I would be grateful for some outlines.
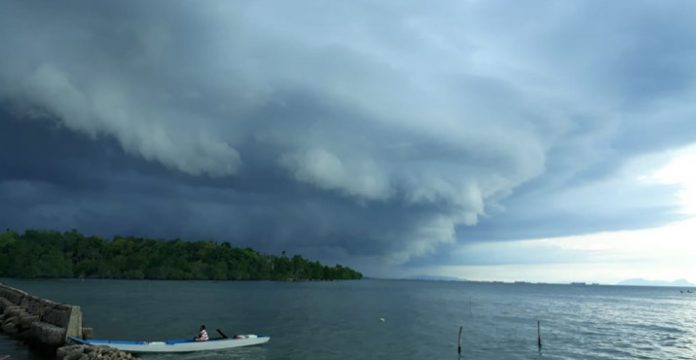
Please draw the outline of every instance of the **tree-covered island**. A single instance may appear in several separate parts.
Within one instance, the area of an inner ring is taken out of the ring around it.
[[[361,273],[344,266],[325,266],[316,261],[309,261],[298,255],[292,257],[261,254],[249,248],[236,248],[225,242],[200,241],[194,242],[178,240],[168,241],[131,237],[116,236],[111,241],[95,236],[85,236],[74,230],[66,232],[28,230],[21,234],[9,230],[0,234],[0,277],[35,278],[78,278],[193,280],[339,280],[362,279]]]

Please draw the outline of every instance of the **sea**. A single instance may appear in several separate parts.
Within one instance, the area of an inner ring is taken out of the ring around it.
[[[227,334],[268,334],[272,340],[263,346],[178,355],[144,355],[142,359],[247,359],[251,360],[304,359],[659,359],[696,359],[696,290],[689,294],[684,288],[612,286],[488,283],[449,281],[372,280],[319,282],[148,281],[112,280],[28,280],[0,279],[5,283],[45,298],[81,306],[85,325],[93,328],[96,339],[157,340],[195,336],[200,325],[205,324],[213,336],[218,328]],[[15,340],[0,334],[0,356],[11,355],[11,360],[42,359],[45,355],[37,354]],[[461,354],[457,351],[461,327]],[[542,346],[537,346],[540,333]]]

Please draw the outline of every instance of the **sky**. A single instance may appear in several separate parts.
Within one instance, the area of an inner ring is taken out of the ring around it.
[[[696,42],[696,17],[687,1],[443,1],[431,4],[420,1],[199,1],[40,2],[0,0],[0,228],[74,230],[104,236],[122,235],[225,241],[271,254],[288,253],[353,267],[373,277],[451,276],[473,280],[584,281],[612,283],[629,278],[696,281],[696,219]]]

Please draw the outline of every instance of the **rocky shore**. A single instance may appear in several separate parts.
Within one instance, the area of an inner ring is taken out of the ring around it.
[[[63,345],[68,336],[83,337],[82,321],[82,314],[79,306],[63,304],[31,295],[21,290],[13,288],[0,282],[0,330],[4,333],[21,339],[32,344],[48,347],[57,347]]]
[[[104,346],[69,345],[68,346],[61,347],[56,351],[57,359],[62,360],[122,360],[135,359],[135,357],[128,353]]]
[[[88,338],[92,336],[92,329],[83,327],[81,310],[79,306],[63,304],[31,295],[21,290],[0,283],[0,333],[20,339],[30,345],[51,353],[55,351],[56,357],[61,360],[122,359],[134,359],[130,354],[107,347],[94,347],[82,345],[71,345],[65,346],[69,337],[77,337]]]

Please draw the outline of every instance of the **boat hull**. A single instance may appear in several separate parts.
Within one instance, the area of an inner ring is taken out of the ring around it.
[[[244,338],[213,339],[208,341],[176,340],[147,342],[143,341],[96,340],[88,340],[72,338],[72,340],[81,344],[97,346],[106,346],[120,350],[133,353],[166,353],[206,351],[219,350],[239,347],[261,345],[267,343],[271,337],[263,336],[248,336]]]

